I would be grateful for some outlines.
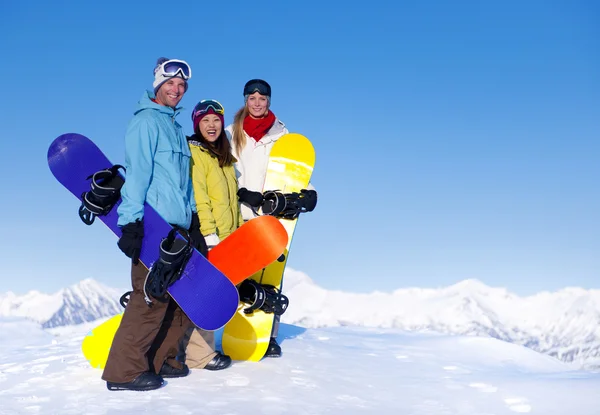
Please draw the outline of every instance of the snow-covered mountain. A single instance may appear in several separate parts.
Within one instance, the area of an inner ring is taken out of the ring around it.
[[[123,310],[118,301],[122,292],[105,286],[92,279],[86,279],[77,284],[61,290],[53,294],[44,294],[37,291],[32,291],[22,296],[18,296],[11,292],[0,295],[0,317],[25,317],[39,323],[45,328],[50,328],[60,326],[78,324],[114,315]]]
[[[318,286],[306,275],[298,271],[287,270],[284,290],[290,299],[289,309],[282,317],[283,322],[309,327],[354,326],[397,328],[412,331],[432,331],[444,333],[491,337],[522,345],[565,361],[589,367],[600,367],[600,290],[586,290],[579,288],[567,288],[554,292],[542,292],[532,296],[520,297],[502,288],[491,288],[476,280],[466,280],[448,287],[435,289],[409,288],[397,290],[391,293],[374,292],[367,294],[356,294],[326,290]]]
[[[411,288],[400,289],[390,293],[377,292],[362,294],[328,290],[318,286],[304,273],[289,268],[286,272],[284,291],[290,298],[290,307],[282,317],[283,322],[311,328],[343,326],[357,326],[387,328],[398,328],[409,331],[428,331],[495,338],[525,346],[567,362],[589,367],[600,367],[600,290],[586,290],[579,288],[567,288],[554,292],[543,292],[529,297],[520,297],[502,288],[491,288],[476,280],[466,280],[448,287],[435,289]],[[0,295],[0,316],[24,316],[40,323],[45,327],[54,327],[81,323],[116,314],[122,310],[117,300],[123,292],[102,285],[88,278],[78,284],[51,295],[34,292],[18,297],[11,293]]]

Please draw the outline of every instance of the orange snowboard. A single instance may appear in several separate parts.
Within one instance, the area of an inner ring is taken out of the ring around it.
[[[279,220],[272,216],[260,216],[249,220],[208,252],[208,260],[232,282],[235,286],[256,272],[264,268],[278,259],[287,247],[288,235],[286,230]]]

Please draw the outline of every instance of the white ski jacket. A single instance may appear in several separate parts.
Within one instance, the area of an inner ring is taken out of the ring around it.
[[[262,192],[265,180],[269,154],[273,145],[280,137],[289,132],[282,121],[276,119],[270,130],[257,142],[244,131],[246,138],[246,143],[240,154],[238,154],[232,141],[233,133],[233,124],[226,127],[225,131],[231,143],[232,153],[237,160],[235,167],[239,188],[245,187],[247,190]],[[252,219],[256,216],[252,210],[246,204],[241,204],[241,210],[242,216],[245,221]]]

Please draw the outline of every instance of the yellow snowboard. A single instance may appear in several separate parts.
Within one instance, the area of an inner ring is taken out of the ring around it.
[[[88,360],[92,367],[100,369],[104,368],[106,363],[114,336],[122,320],[123,312],[114,316],[105,322],[93,329],[87,334],[82,343],[82,350],[83,354]]]
[[[291,133],[280,137],[273,146],[270,154],[265,183],[262,191],[277,190],[285,193],[298,192],[308,186],[315,162],[315,151],[310,141],[301,134]],[[248,316],[243,310],[248,304],[240,304],[235,315],[225,326],[222,340],[223,352],[235,360],[260,361],[264,355],[268,346],[275,316],[258,309]],[[276,261],[250,278],[262,284],[275,286],[281,289],[283,275],[297,220],[280,219],[288,234],[288,242],[285,252],[285,261],[281,262]]]

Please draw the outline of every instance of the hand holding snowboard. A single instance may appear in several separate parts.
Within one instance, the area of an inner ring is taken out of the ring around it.
[[[127,257],[131,258],[133,264],[138,265],[141,251],[144,234],[143,220],[137,220],[121,227],[122,235],[118,242],[118,246]]]

